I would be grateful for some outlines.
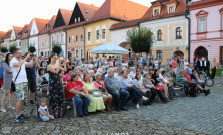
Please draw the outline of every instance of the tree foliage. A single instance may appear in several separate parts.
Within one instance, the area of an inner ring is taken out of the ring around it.
[[[34,53],[36,50],[37,49],[33,46],[30,46],[28,49],[29,52]]]
[[[7,47],[2,46],[1,48],[1,52],[4,52],[2,53],[7,52],[8,52],[8,51]]]
[[[9,48],[9,52],[13,53],[13,52],[16,48],[17,47],[15,43],[14,43],[10,45]]]
[[[150,29],[146,28],[134,28],[132,29],[127,31],[127,39],[126,39],[129,43],[132,49],[135,53],[140,53],[144,52],[149,53],[151,52],[151,49],[153,45],[154,41],[153,33]]]
[[[58,43],[53,43],[52,47],[52,51],[53,53],[60,54],[62,50],[61,45]]]

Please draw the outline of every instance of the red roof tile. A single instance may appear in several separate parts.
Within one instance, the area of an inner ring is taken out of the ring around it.
[[[40,31],[39,35],[44,34],[50,32],[50,30],[52,30],[54,24],[56,19],[56,15],[54,15],[47,24],[50,26],[46,29],[44,26],[44,29],[41,31]],[[46,25],[45,24],[45,26],[46,26]]]
[[[21,39],[24,39],[29,37],[30,33],[33,23],[34,19],[31,20],[31,21],[22,34]],[[27,34],[25,36],[24,33],[27,32]]]
[[[100,8],[93,5],[89,5],[84,3],[78,2],[77,3],[80,9],[85,20],[88,18],[92,18],[92,17],[96,12],[96,11]],[[85,11],[86,9],[87,13]]]
[[[28,25],[29,24],[25,24],[21,31],[17,33],[16,39],[20,39],[22,35],[23,32],[27,29]],[[20,34],[21,34],[21,35],[20,36]]]
[[[62,27],[58,27],[51,30],[50,33],[56,32],[59,31],[64,30],[66,26],[60,26]]]
[[[63,17],[65,24],[68,25],[72,14],[74,12],[72,10],[60,9],[62,8],[59,9]]]
[[[5,35],[7,32],[1,31],[0,32],[0,43],[4,41],[4,39],[3,39]]]
[[[140,19],[135,19],[137,20],[133,20],[119,23],[113,24],[110,29],[110,30],[114,30],[124,28],[136,26],[138,26],[139,20]]]
[[[50,20],[46,19],[34,18],[39,32],[43,30],[45,26],[49,21]]]
[[[82,25],[87,22],[83,21],[81,22],[76,23],[66,26],[65,29],[67,29],[77,27]]]
[[[153,17],[153,7],[157,7],[153,5],[156,4],[158,2],[159,4],[159,1],[156,1],[151,3],[153,4],[141,19],[140,22],[152,20],[159,19],[163,18],[176,16],[180,15],[184,15],[184,14],[186,10],[186,3],[184,3],[184,0],[174,0],[179,3],[177,5],[175,11],[175,12],[171,14],[167,14],[167,3],[171,1],[174,2],[171,0],[167,0],[169,1],[164,0],[164,2],[162,2],[163,7],[161,9],[160,15],[156,16]]]
[[[11,37],[11,33],[12,31],[13,30],[9,29],[3,38],[6,39],[6,38],[10,38]]]
[[[103,4],[97,11],[89,22],[92,22],[108,18],[111,18],[123,20],[132,20],[141,18],[145,13],[148,9],[148,7],[138,4],[128,0],[106,0]]]

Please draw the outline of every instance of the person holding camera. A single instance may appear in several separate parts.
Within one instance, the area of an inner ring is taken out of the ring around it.
[[[22,111],[24,103],[24,99],[27,98],[27,91],[28,87],[27,83],[28,83],[26,70],[26,66],[30,66],[33,65],[33,61],[27,62],[25,61],[29,59],[30,59],[30,53],[27,53],[26,57],[22,60],[21,61],[22,55],[21,49],[17,48],[13,51],[14,56],[12,60],[10,61],[10,65],[13,75],[12,80],[13,82],[12,87],[13,85],[16,87],[14,87],[16,91],[16,95],[18,98],[18,100],[16,104],[16,118],[14,119],[16,123],[23,123],[25,118],[26,120],[27,118],[23,113],[22,115]]]
[[[34,102],[34,93],[35,93],[37,89],[36,82],[36,72],[38,68],[39,70],[40,66],[38,62],[38,58],[35,55],[30,53],[31,52],[26,52],[25,54],[25,58],[29,53],[30,55],[29,59],[28,57],[26,61],[28,63],[30,62],[31,64],[25,66],[26,68],[27,77],[28,81],[28,86],[29,96],[30,104],[32,104],[33,106]]]

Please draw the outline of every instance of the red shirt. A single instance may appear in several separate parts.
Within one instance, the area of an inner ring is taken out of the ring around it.
[[[172,67],[175,69],[177,66],[177,61],[173,61],[172,63]]]
[[[68,83],[66,88],[67,94],[67,98],[72,98],[75,94],[69,92],[69,90],[73,89],[81,91],[83,91],[82,87],[85,85],[80,81],[77,81],[76,84],[75,84],[71,82]]]
[[[190,77],[186,72],[184,75],[186,77],[188,81],[193,83],[193,82]]]

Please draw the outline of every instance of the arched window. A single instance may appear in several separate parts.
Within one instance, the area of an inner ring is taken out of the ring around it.
[[[176,30],[176,39],[182,39],[182,31],[181,27],[177,27]]]
[[[158,30],[157,35],[157,40],[160,41],[162,40],[162,31],[160,30]]]

